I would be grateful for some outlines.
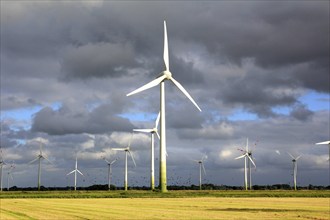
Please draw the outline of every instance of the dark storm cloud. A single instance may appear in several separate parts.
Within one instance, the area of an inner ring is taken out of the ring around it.
[[[302,105],[298,105],[296,106],[295,106],[293,110],[290,114],[293,118],[300,120],[305,121],[308,119],[310,119],[313,115],[315,113],[310,110],[305,107],[307,106]]]
[[[109,114],[111,106],[102,105],[90,112],[84,111],[73,111],[68,107],[64,106],[58,110],[54,110],[49,107],[45,107],[37,113],[35,115],[33,119],[32,131],[39,132],[44,132],[48,134],[57,135],[71,134],[88,133],[103,133],[117,131],[130,131],[133,129],[133,125],[126,119],[116,115]]]
[[[71,50],[64,54],[62,67],[66,77],[69,78],[79,78],[102,77],[108,76],[117,77],[122,76],[126,74],[130,66],[135,64],[134,56],[134,52],[130,45],[121,45],[100,43],[98,44],[88,44]]]

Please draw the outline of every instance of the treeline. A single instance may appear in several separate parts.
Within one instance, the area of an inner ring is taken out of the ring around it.
[[[253,190],[293,190],[292,186],[285,184],[276,184],[272,185],[252,185]],[[202,187],[203,190],[244,190],[244,187],[240,186],[217,185],[211,184],[203,184]],[[183,186],[171,185],[166,188],[169,190],[199,190],[199,185]],[[77,190],[85,190],[89,191],[98,190],[108,190],[108,184],[103,185],[97,184],[99,185],[94,185],[86,187],[77,187]],[[300,190],[330,190],[330,186],[316,186],[311,184],[307,186],[298,186],[297,189]],[[42,191],[68,191],[73,190],[73,187],[47,187],[41,186],[40,189]],[[20,187],[14,186],[9,189],[9,191],[38,191],[37,187]],[[150,188],[145,186],[139,187],[141,186],[136,186],[132,187],[129,187],[129,190],[149,190]],[[115,185],[111,185],[111,190],[124,190],[124,187],[116,187]],[[4,188],[3,191],[7,191],[7,188]]]

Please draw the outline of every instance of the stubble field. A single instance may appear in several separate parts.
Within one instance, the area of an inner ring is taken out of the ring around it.
[[[0,194],[0,219],[116,219],[317,219],[330,220],[330,202],[329,191],[317,192],[261,192],[257,191],[251,192],[216,191],[202,192],[170,192],[165,194],[148,192],[133,192],[61,192],[21,193],[4,193]],[[278,195],[288,195],[283,197]]]

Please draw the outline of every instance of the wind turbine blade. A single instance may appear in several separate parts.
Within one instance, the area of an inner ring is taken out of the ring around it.
[[[181,84],[172,77],[169,79],[178,87],[181,92],[185,94],[188,99],[196,106],[199,111],[201,111],[200,107],[197,104],[189,94],[184,88]]]
[[[10,172],[9,176],[12,181],[14,180],[12,174]]]
[[[110,162],[105,158],[103,158],[106,163],[110,164]]]
[[[77,169],[76,171],[83,176],[83,173]]]
[[[33,163],[39,159],[39,157],[38,157],[34,159],[27,164],[32,164]]]
[[[164,50],[163,57],[165,65],[167,72],[169,69],[169,58],[168,45],[167,30],[166,26],[166,22],[164,19]]]
[[[247,137],[246,148],[246,152],[248,152],[248,139]]]
[[[206,171],[205,170],[204,164],[202,162],[202,167],[204,174],[205,175],[206,175]]]
[[[167,76],[163,75],[159,77],[143,86],[137,89],[126,95],[127,96],[129,96],[140,92],[146,90],[155,86],[156,86],[163,81],[166,77]]]
[[[324,142],[316,143],[316,145],[322,145],[329,144],[330,146],[330,141],[326,141]]]
[[[42,155],[43,158],[51,164],[54,164],[44,155]]]
[[[110,164],[110,165],[114,164],[117,160],[116,158],[115,160],[113,160]]]
[[[39,144],[40,155],[42,155],[42,143],[40,141]]]
[[[129,140],[128,146],[127,149],[131,148],[130,147],[133,136],[134,132],[133,134],[132,132],[131,137]]]
[[[159,112],[156,120],[155,127],[157,129],[160,119],[160,112]]]
[[[256,169],[256,166],[252,158],[248,155],[247,156],[254,166]]]
[[[65,175],[69,175],[75,172],[77,170],[74,170],[72,171]]]
[[[152,129],[133,129],[133,131],[142,132],[146,133],[150,133],[154,130]]]
[[[300,158],[301,158],[302,155],[299,155],[296,159],[296,161]]]
[[[244,154],[240,156],[235,158],[235,160],[243,158],[247,155]]]
[[[112,150],[117,151],[125,151],[127,149],[125,148],[112,148]]]
[[[157,130],[156,129],[156,134],[158,138],[159,140],[160,138],[160,136]]]
[[[136,168],[136,164],[133,156],[131,152],[132,151],[128,151],[128,152],[132,159],[135,166]]]
[[[293,159],[295,159],[291,154],[287,152],[289,156]]]

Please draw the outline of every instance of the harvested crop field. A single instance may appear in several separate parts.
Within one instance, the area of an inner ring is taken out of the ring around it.
[[[112,198],[70,199],[46,198],[42,199],[38,198],[18,199],[1,199],[1,208],[0,219],[319,219],[330,220],[330,198],[281,198],[265,197],[251,198],[195,197],[193,198]]]

